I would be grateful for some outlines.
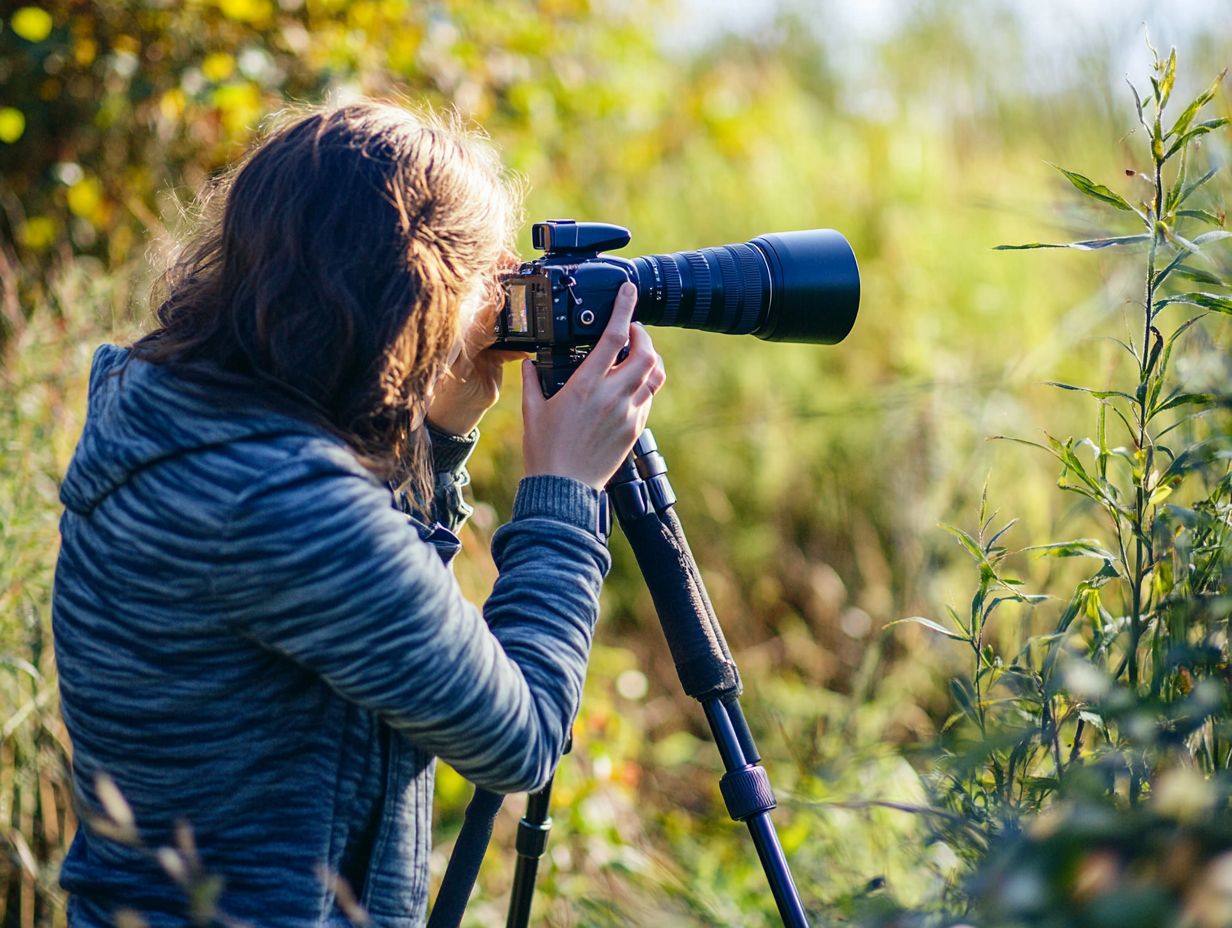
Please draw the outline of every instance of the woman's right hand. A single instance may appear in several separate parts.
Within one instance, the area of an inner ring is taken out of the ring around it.
[[[618,293],[608,325],[594,348],[561,390],[549,399],[544,398],[532,360],[523,361],[522,401],[524,425],[523,447],[526,476],[555,475],[574,478],[596,489],[602,489],[629,452],[647,422],[653,396],[667,379],[663,364],[643,326],[632,323],[637,289],[630,283],[623,284]],[[619,364],[616,359],[627,341],[629,353]]]

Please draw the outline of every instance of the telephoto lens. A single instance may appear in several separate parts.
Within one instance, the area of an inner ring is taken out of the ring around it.
[[[838,231],[827,229],[765,234],[746,242],[632,259],[638,287],[637,319],[645,324],[682,327],[729,334],[750,334],[767,341],[826,344],[838,343],[850,332],[856,318],[860,293],[859,273],[853,249]]]

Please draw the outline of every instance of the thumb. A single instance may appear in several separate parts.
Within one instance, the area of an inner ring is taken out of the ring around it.
[[[534,363],[530,358],[522,361],[521,367],[522,377],[522,408],[524,421],[538,413],[546,403]]]

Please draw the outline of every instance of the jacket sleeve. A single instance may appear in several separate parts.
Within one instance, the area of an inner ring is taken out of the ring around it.
[[[451,572],[392,502],[387,489],[340,458],[303,453],[247,489],[237,501],[227,533],[228,562],[217,572],[212,589],[233,630],[312,670],[345,698],[377,713],[419,747],[443,758],[474,783],[500,792],[538,789],[554,769],[580,701],[602,579],[611,561],[595,529],[599,494],[580,483],[560,477],[528,477],[519,487],[512,521],[497,531],[492,546],[499,575],[483,615],[464,598]]]
[[[479,441],[479,431],[475,429],[465,436],[458,436],[439,429],[427,422],[426,427],[431,445],[434,476],[434,495],[432,507],[432,517],[451,531],[457,533],[473,511],[463,495],[463,488],[471,483],[465,464]]]

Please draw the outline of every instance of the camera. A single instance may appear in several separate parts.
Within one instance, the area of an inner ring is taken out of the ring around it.
[[[825,344],[841,342],[853,326],[859,305],[859,273],[854,253],[845,238],[832,228],[764,234],[747,242],[629,259],[602,253],[627,246],[632,237],[626,228],[605,223],[550,220],[532,225],[533,245],[545,253],[501,279],[505,299],[496,324],[496,349],[534,352],[541,385],[548,397],[560,389],[584,359],[607,326],[619,286],[630,280],[638,288],[635,320],[648,325],[674,326],[728,334],[751,334],[763,340]]]

